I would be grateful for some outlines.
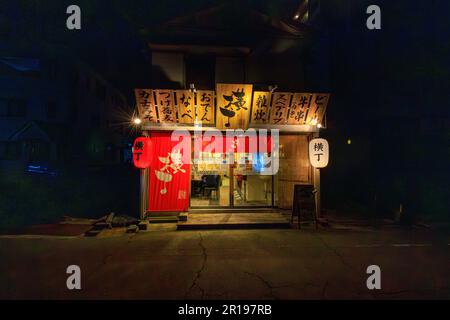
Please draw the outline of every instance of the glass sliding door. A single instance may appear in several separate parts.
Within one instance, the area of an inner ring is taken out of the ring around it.
[[[216,164],[206,163],[191,164],[191,191],[190,206],[194,208],[209,207],[230,207],[230,168],[228,164],[221,164],[218,160]],[[223,154],[211,154],[209,155],[203,155],[203,157],[207,156],[218,157],[223,157]]]
[[[191,164],[191,173],[190,208],[220,208],[243,207],[273,207],[273,176],[261,174],[264,169],[257,164],[264,163],[263,159],[258,159],[262,155],[257,153],[234,153],[234,164],[228,164],[226,160],[226,154],[222,153],[210,153],[204,152],[200,155],[202,160]],[[215,158],[214,161],[205,161],[212,158]]]
[[[273,180],[271,175],[262,175],[260,169],[257,164],[259,162],[254,158],[260,156],[256,153],[253,154],[249,153],[242,154],[236,153],[236,157],[241,157],[241,162],[235,161],[232,171],[233,181],[233,193],[232,195],[234,207],[268,207],[272,206],[272,184]]]

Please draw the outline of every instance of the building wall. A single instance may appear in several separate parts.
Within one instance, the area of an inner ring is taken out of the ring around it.
[[[215,70],[215,77],[216,83],[246,83],[246,70],[245,59],[238,57],[216,57]]]
[[[280,91],[300,91],[305,90],[305,79],[303,61],[297,56],[280,56],[283,58],[267,55],[249,56],[215,56],[215,65],[211,70],[214,74],[215,83],[210,83],[208,89],[214,89],[216,83],[250,83],[260,90],[268,90],[268,85],[277,85]],[[312,172],[308,156],[308,135],[281,135],[280,140],[280,169],[274,180],[274,190],[275,205],[285,209],[292,208],[294,185],[313,183]],[[182,86],[182,79],[186,79],[185,70],[191,68],[182,64],[188,60],[182,58],[183,54],[158,52],[152,53],[153,65],[158,67],[158,74],[161,70],[163,74],[170,76],[170,80],[175,80]],[[247,190],[247,196],[251,201],[267,191],[270,195],[271,190],[266,190],[265,187],[271,184],[261,181],[258,189]],[[170,82],[166,81],[158,75],[152,75],[154,88],[171,88]],[[249,179],[259,179],[259,176],[253,176]],[[293,73],[297,77],[292,77]]]
[[[41,160],[48,163],[59,164],[71,159],[85,158],[87,162],[94,160],[98,163],[117,163],[121,160],[120,138],[112,134],[105,134],[110,128],[120,110],[126,106],[126,101],[123,95],[95,72],[79,61],[71,59],[62,53],[56,57],[43,52],[34,54],[35,60],[39,61],[39,68],[31,72],[23,72],[9,66],[4,63],[0,63],[0,81],[2,85],[0,89],[0,167],[9,170],[15,169],[22,171],[29,161],[29,145],[27,141],[39,141],[48,147],[49,153]],[[89,154],[86,150],[93,134],[98,136],[100,131],[103,137],[98,145],[96,154]],[[15,155],[8,154],[7,148],[18,148],[19,152]],[[22,133],[22,129],[27,127],[31,122],[36,123],[26,131]],[[10,111],[24,109],[20,113]],[[85,140],[79,137],[85,135]]]
[[[202,89],[215,89],[215,83],[251,83],[260,86],[262,90],[267,90],[269,85],[277,85],[280,90],[288,91],[305,90],[305,79],[303,62],[300,57],[293,55],[280,56],[266,55],[234,56],[225,56],[215,55],[215,62],[212,66],[202,82]],[[186,76],[186,70],[191,70],[192,66],[188,65],[193,59],[185,59],[189,56],[183,53],[163,52],[152,52],[152,84],[153,88],[188,88],[191,81]],[[205,61],[204,67],[210,64]],[[206,88],[204,88],[204,83],[207,83]],[[297,75],[292,78],[292,74]],[[214,77],[209,76],[213,73]]]
[[[308,154],[308,135],[280,135],[280,168],[275,180],[275,188],[278,192],[276,199],[278,198],[278,207],[285,209],[292,209],[294,186],[296,184],[305,184],[312,183],[312,177]]]
[[[152,84],[154,87],[169,88],[173,89],[185,87],[185,69],[184,56],[182,53],[164,52],[152,52]]]
[[[304,73],[303,62],[299,57],[293,56],[281,56],[282,58],[269,55],[264,55],[260,56],[252,56],[246,59],[246,82],[251,83],[265,85],[277,85],[280,91],[288,91],[305,90],[304,83]],[[295,77],[291,77],[294,73]]]

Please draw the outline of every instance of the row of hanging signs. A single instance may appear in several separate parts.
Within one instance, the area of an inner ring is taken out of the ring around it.
[[[149,123],[170,124],[213,126],[219,129],[247,129],[250,124],[265,125],[316,125],[322,123],[329,99],[329,93],[304,93],[253,91],[253,86],[249,84],[222,84],[218,83],[215,90],[196,90],[196,92],[189,90],[150,89],[135,89],[136,102],[140,118]]]

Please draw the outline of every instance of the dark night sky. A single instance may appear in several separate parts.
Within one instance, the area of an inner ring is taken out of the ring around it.
[[[366,18],[365,7],[373,1],[352,1],[352,18],[332,11],[327,18],[330,24],[330,33],[334,49],[333,65],[334,89],[346,92],[342,97],[346,102],[346,107],[360,109],[363,105],[365,109],[377,109],[368,111],[368,117],[374,112],[380,115],[434,115],[448,115],[449,85],[450,55],[450,32],[447,15],[450,11],[450,3],[446,1],[378,1],[372,2],[380,5],[382,12],[382,30],[370,31],[364,27]],[[355,94],[361,97],[354,103],[348,103]]]
[[[374,111],[377,115],[410,114],[448,115],[449,86],[450,52],[450,28],[448,24],[450,11],[450,2],[443,0],[421,1],[398,0],[394,1],[338,0],[326,0],[321,3],[323,24],[319,32],[326,35],[329,42],[331,77],[330,89],[336,96],[335,102],[340,104],[339,111],[330,109],[330,116],[341,117],[344,106],[346,111],[359,110],[363,104],[370,117]],[[18,43],[42,41],[41,35],[49,33],[58,41],[68,44],[73,51],[127,91],[139,84],[144,84],[149,81],[148,52],[145,44],[155,27],[169,19],[225,2],[220,0],[212,1],[151,1],[145,0],[123,1],[91,1],[83,0],[76,2],[83,9],[83,29],[78,33],[69,33],[59,26],[69,1],[34,1],[19,0],[2,5],[3,13],[19,22],[18,27],[28,31],[22,39],[13,39]],[[278,19],[290,19],[299,1],[287,0],[238,1],[239,8],[252,8]],[[382,10],[382,30],[370,31],[365,28],[366,8],[370,4],[379,4]],[[352,116],[354,112],[345,112],[346,116]]]
[[[359,197],[370,204],[376,193],[385,195],[388,203],[391,196],[395,205],[404,200],[418,207],[417,200],[423,193],[422,205],[432,211],[440,211],[432,205],[442,205],[448,197],[448,159],[449,155],[448,138],[450,87],[450,1],[446,0],[321,0],[321,18],[312,28],[314,50],[305,59],[311,81],[304,89],[314,91],[318,88],[331,92],[331,99],[327,112],[328,126],[322,135],[330,139],[332,159],[327,169],[323,170],[323,202],[333,205],[333,201],[346,199],[359,191]],[[165,21],[209,7],[230,2],[225,0],[205,1],[92,0],[75,1],[82,9],[82,31],[67,32],[65,10],[73,1],[15,0],[0,4],[0,27],[7,27],[7,22],[12,21],[19,37],[5,40],[4,32],[0,33],[0,54],[15,55],[7,48],[21,48],[48,43],[65,46],[111,81],[132,99],[133,88],[151,86],[151,62],[147,45],[159,25]],[[292,0],[246,0],[233,2],[237,12],[228,17],[233,37],[238,25],[245,36],[248,21],[242,21],[242,11],[254,9],[274,19],[290,20],[300,2]],[[374,3],[381,7],[382,30],[370,31],[366,28],[366,7]],[[423,118],[431,118],[433,127],[441,119],[447,127],[428,135],[418,129]],[[347,147],[347,137],[352,137],[353,143]],[[322,78],[322,72],[329,73]]]

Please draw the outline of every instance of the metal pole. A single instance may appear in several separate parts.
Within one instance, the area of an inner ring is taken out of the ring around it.
[[[148,175],[149,169],[147,168],[145,169],[141,169],[140,172],[140,219],[143,220],[146,218],[147,205],[148,191]]]
[[[313,179],[314,187],[317,191],[315,195],[316,199],[316,211],[317,217],[315,218],[320,218],[321,216],[321,197],[320,178],[320,169],[316,168],[313,168]],[[319,133],[317,132],[313,134],[314,139],[315,138],[319,138]]]

